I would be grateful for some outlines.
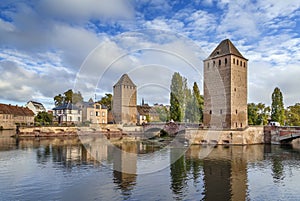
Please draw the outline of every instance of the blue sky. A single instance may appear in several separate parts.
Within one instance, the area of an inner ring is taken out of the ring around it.
[[[35,100],[44,103],[48,109],[53,108],[53,96],[72,88],[82,92],[86,100],[97,95],[98,100],[105,92],[112,92],[112,86],[123,73],[128,73],[132,79],[139,87],[139,102],[142,97],[151,104],[168,102],[169,86],[172,73],[178,71],[188,78],[189,82],[197,81],[202,90],[202,62],[223,39],[229,38],[249,61],[248,84],[248,102],[261,102],[271,105],[271,94],[275,87],[279,87],[283,93],[286,107],[299,101],[300,71],[300,2],[296,0],[277,1],[273,0],[258,1],[200,0],[189,1],[161,0],[29,0],[2,0],[0,4],[1,9],[0,16],[0,102],[23,105],[29,100]]]

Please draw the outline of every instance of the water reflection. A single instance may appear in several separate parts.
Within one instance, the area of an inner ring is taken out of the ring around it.
[[[206,152],[208,147],[198,146],[191,146],[182,156],[182,150],[178,148],[170,148],[166,155],[158,155],[169,161],[179,158],[166,169],[148,174],[138,174],[141,162],[148,159],[149,165],[158,158],[148,157],[147,153],[154,153],[160,148],[153,143],[134,141],[130,142],[122,141],[114,142],[113,145],[101,137],[87,137],[82,139],[74,138],[65,139],[59,138],[36,138],[16,139],[0,135],[0,177],[2,181],[8,180],[7,184],[14,183],[9,181],[16,172],[7,173],[15,167],[7,165],[15,163],[10,163],[9,158],[18,157],[23,150],[28,158],[32,152],[37,166],[46,169],[50,172],[59,170],[71,175],[66,181],[62,180],[66,186],[61,186],[58,192],[68,191],[67,186],[75,182],[79,170],[83,179],[87,178],[91,180],[85,180],[85,186],[79,185],[83,190],[94,186],[94,191],[88,190],[94,194],[90,199],[111,197],[115,200],[139,200],[144,199],[149,200],[155,193],[156,199],[165,198],[179,200],[258,200],[263,196],[268,200],[277,192],[283,194],[281,198],[300,198],[297,193],[293,193],[290,189],[298,189],[297,182],[293,182],[294,177],[300,179],[300,155],[299,150],[292,147],[286,147],[262,145],[248,146],[215,146],[208,156],[203,159],[201,153]],[[30,182],[40,179],[34,177],[36,169],[35,164],[32,164],[32,173],[29,168],[25,171]],[[0,181],[0,191],[4,192],[10,189],[19,189],[12,185],[5,186]],[[51,176],[43,175],[43,180],[38,182],[55,183]],[[95,170],[91,176],[96,175],[94,179],[85,176],[91,169]],[[39,190],[46,195],[50,191],[46,188]],[[6,197],[0,194],[0,200],[14,197]],[[26,189],[20,189],[26,198]],[[103,193],[110,189],[110,195]],[[98,176],[104,172],[106,176]],[[161,186],[155,186],[158,181]],[[76,199],[76,191],[73,195]],[[22,195],[21,191],[16,193]],[[289,192],[285,193],[286,188]],[[270,194],[267,192],[275,192]],[[26,184],[22,185],[31,186]]]

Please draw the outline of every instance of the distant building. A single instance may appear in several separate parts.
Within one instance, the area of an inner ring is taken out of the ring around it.
[[[127,74],[124,74],[119,80],[113,87],[113,107],[112,107],[114,122],[120,124],[136,124],[137,122],[137,88],[135,84],[132,81]]]
[[[151,108],[148,104],[145,104],[137,106],[138,120],[138,124],[149,123],[147,120],[150,120],[150,112]]]
[[[0,104],[0,127],[4,129],[15,129],[17,124],[22,125],[30,125],[34,124],[34,115],[33,111],[26,107],[12,106],[13,105]]]
[[[34,101],[28,101],[26,105],[25,106],[29,108],[31,110],[32,110],[35,115],[36,115],[40,112],[46,112],[46,110],[42,103],[41,103]]]
[[[90,101],[81,103],[78,104],[78,106],[82,111],[82,122],[87,122],[101,124],[107,124],[108,118],[108,112],[107,108],[99,103],[92,102],[94,101],[90,99]]]
[[[225,128],[229,129],[244,128],[248,127],[247,106],[247,70],[248,66],[247,61],[232,43],[229,39],[226,39],[221,42],[204,62],[204,126],[215,128]]]
[[[53,109],[54,113],[53,113],[55,120],[59,123],[65,123],[69,124],[76,123],[80,123],[82,120],[82,113],[80,108],[70,103],[66,103],[62,105],[54,108]]]

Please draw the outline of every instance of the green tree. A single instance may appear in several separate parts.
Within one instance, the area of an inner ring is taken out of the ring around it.
[[[63,104],[64,102],[64,97],[60,94],[59,94],[55,96],[54,99],[55,106],[58,106]]]
[[[258,119],[258,108],[256,104],[254,103],[248,103],[248,108],[247,106],[248,112],[248,124],[251,125],[256,125],[256,123]]]
[[[52,124],[53,119],[53,115],[43,111],[44,112],[40,112],[35,116],[34,121],[37,122],[42,125],[48,125]]]
[[[181,122],[181,109],[179,101],[177,96],[172,93],[171,91],[170,98],[170,119],[174,120],[175,121]]]
[[[274,121],[278,122],[282,125],[284,124],[285,118],[285,113],[283,101],[283,97],[282,93],[278,87],[277,86],[274,90],[274,92],[272,94],[272,100],[271,113],[271,117],[272,121]]]
[[[62,105],[66,103],[71,103],[75,104],[83,101],[83,98],[80,92],[76,93],[73,92],[72,89],[70,89],[68,90],[62,94],[59,94],[54,97],[54,102],[56,107],[57,106]]]
[[[171,82],[170,91],[171,89],[170,98],[170,105],[171,103],[170,112],[170,118],[174,120],[175,121],[181,121],[185,119],[184,117],[185,115],[185,109],[187,101],[186,97],[189,92],[188,91],[187,84],[187,80],[186,78],[181,76],[178,72],[177,72],[173,74]]]
[[[248,124],[251,125],[265,125],[267,124],[270,111],[270,107],[266,107],[265,104],[261,103],[256,104],[254,103],[249,103],[248,106]]]
[[[297,103],[293,106],[289,106],[286,111],[285,113],[286,115],[286,121],[287,125],[292,126],[300,126],[300,103]]]
[[[258,118],[256,124],[257,125],[266,125],[268,123],[268,119],[270,111],[270,107],[266,107],[265,104],[261,103],[259,103],[257,104],[258,114]]]
[[[169,112],[166,106],[161,106],[159,107],[155,107],[155,109],[159,116],[159,120],[162,122],[165,122],[170,120],[169,113]]]
[[[193,95],[196,100],[197,107],[199,111],[199,122],[202,122],[203,120],[203,110],[204,100],[202,96],[200,95],[200,91],[196,82],[194,82],[193,87]]]
[[[102,97],[100,101],[97,102],[101,104],[101,105],[105,105],[109,111],[111,110],[112,106],[112,94],[110,94],[106,93],[104,97]]]

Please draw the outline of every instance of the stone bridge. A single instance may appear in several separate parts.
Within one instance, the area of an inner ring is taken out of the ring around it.
[[[144,132],[157,132],[163,130],[170,134],[171,135],[177,134],[177,133],[185,131],[186,128],[195,128],[199,127],[199,124],[194,124],[180,123],[170,122],[166,123],[162,122],[163,123],[150,123],[143,125]]]
[[[300,138],[300,127],[294,126],[265,126],[264,129],[264,138],[265,143],[278,144],[284,144],[291,143],[291,141],[295,139]]]

